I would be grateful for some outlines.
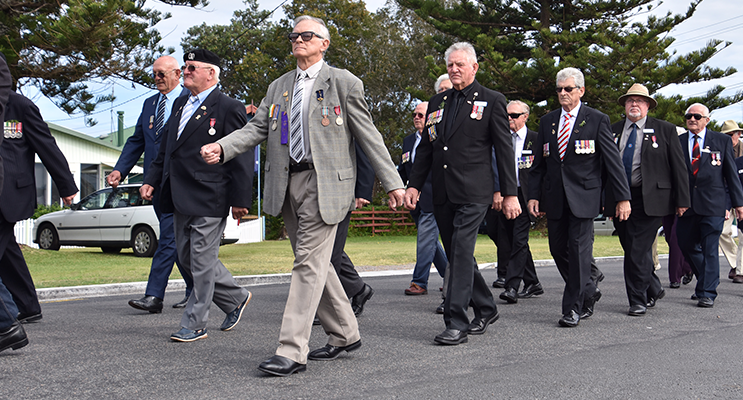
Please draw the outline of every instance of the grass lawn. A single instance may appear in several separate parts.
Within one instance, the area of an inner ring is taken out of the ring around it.
[[[98,248],[61,249],[60,251],[47,251],[24,247],[23,252],[37,288],[143,281],[147,280],[152,258],[136,258],[130,249],[125,249],[119,254],[105,254]],[[246,244],[237,244],[222,246],[220,250],[220,259],[234,275],[253,275],[291,272],[293,257],[289,240]],[[377,236],[375,237],[349,237],[346,246],[346,252],[358,267],[373,266],[377,267],[415,264],[415,236]],[[593,254],[598,257],[622,255],[618,237],[596,236]],[[475,257],[479,263],[496,262],[496,248],[486,235],[479,235],[475,251]],[[532,237],[529,243],[535,260],[550,259],[547,238]],[[659,253],[667,254],[668,250],[664,239],[659,239]],[[180,277],[176,267],[170,278]]]

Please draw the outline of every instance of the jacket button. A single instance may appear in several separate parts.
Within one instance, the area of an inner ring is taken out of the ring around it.
[[[443,168],[446,169],[449,167],[447,165],[443,165]]]
[[[445,145],[443,148],[444,151],[447,151],[448,149],[447,145],[446,147]]]

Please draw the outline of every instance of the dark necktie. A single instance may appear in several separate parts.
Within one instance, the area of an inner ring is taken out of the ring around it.
[[[158,105],[156,116],[156,136],[160,134],[162,129],[164,125],[165,107],[167,100],[167,96],[162,94],[160,101]]]
[[[633,158],[635,150],[635,146],[637,135],[637,125],[633,123],[632,125],[632,129],[625,146],[623,156],[623,162],[629,185],[631,186],[631,181]]]
[[[464,94],[460,91],[454,90],[452,94],[452,104],[451,111],[447,113],[448,115],[446,120],[445,131],[446,134],[449,135],[452,128],[453,124],[456,119],[460,107],[464,98]]]
[[[700,152],[699,143],[698,141],[699,137],[696,133],[694,136],[694,143],[692,151],[692,164],[691,162],[692,169],[692,173],[695,178],[697,175],[701,161],[700,160]]]

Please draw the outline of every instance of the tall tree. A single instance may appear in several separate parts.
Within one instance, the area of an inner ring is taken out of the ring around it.
[[[0,2],[0,50],[7,58],[11,73],[18,86],[35,86],[65,112],[69,114],[79,111],[89,115],[100,102],[114,100],[108,95],[95,96],[88,82],[116,78],[145,85],[154,83],[146,71],[156,58],[167,50],[159,44],[161,36],[153,27],[161,20],[171,16],[167,13],[162,13],[144,7],[145,0],[14,0]],[[207,0],[161,0],[166,4],[196,7],[208,5]],[[86,122],[92,126],[96,122],[89,117]]]
[[[397,0],[400,4],[413,10],[436,29],[460,40],[469,41],[478,49],[480,62],[478,80],[486,86],[502,92],[510,99],[520,99],[535,107],[529,125],[536,126],[536,120],[548,110],[559,107],[554,91],[556,71],[568,66],[579,68],[585,74],[587,90],[583,100],[606,113],[615,121],[624,112],[615,100],[635,82],[643,83],[652,93],[669,85],[713,80],[736,73],[734,68],[721,69],[707,66],[705,62],[732,43],[713,39],[700,49],[681,56],[668,50],[675,40],[669,34],[674,27],[691,17],[702,0],[693,0],[684,14],[659,16],[651,15],[658,4],[653,0],[565,0],[561,1],[531,0],[487,1]],[[658,96],[659,106],[655,112],[656,116],[683,126],[681,114],[688,104],[698,101],[716,109],[743,100],[743,92],[730,96],[721,96],[722,87],[717,86],[703,96],[691,99]],[[443,50],[450,42],[440,42],[439,51]]]

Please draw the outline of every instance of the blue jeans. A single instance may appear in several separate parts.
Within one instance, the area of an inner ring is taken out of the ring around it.
[[[4,285],[0,279],[0,329],[4,329],[8,327],[14,323],[18,314],[18,310],[14,302],[10,293]]]
[[[416,264],[414,269],[412,282],[423,288],[427,288],[431,264],[434,264],[440,276],[444,277],[447,262],[447,258],[443,248],[439,241],[439,230],[433,213],[421,212],[416,219],[417,229],[417,233]]]

